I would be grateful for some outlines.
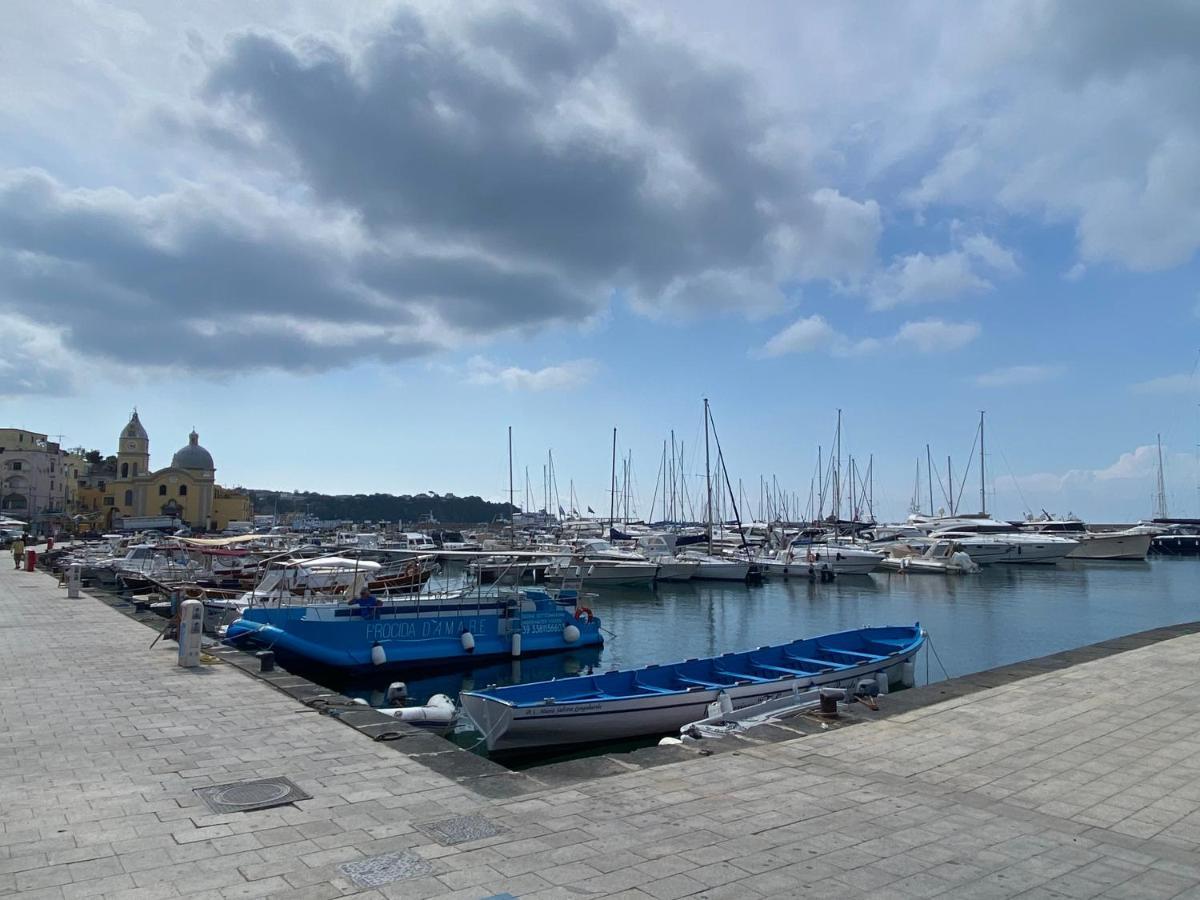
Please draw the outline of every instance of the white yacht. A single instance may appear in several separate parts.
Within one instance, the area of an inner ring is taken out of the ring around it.
[[[686,550],[678,554],[678,559],[697,563],[697,568],[693,576],[695,580],[747,581],[751,564],[748,559],[737,559],[728,557],[712,556],[697,550]]]
[[[1072,516],[1061,520],[1046,516],[1021,524],[1024,531],[1041,535],[1058,535],[1079,541],[1079,545],[1068,555],[1073,559],[1145,561],[1157,529],[1141,525],[1114,531],[1089,531],[1083,521]]]
[[[908,517],[908,523],[931,535],[951,533],[958,535],[1001,535],[1004,541],[1013,545],[1016,550],[994,560],[999,563],[1010,564],[1055,564],[1066,558],[1078,546],[1079,541],[1059,535],[1032,534],[1021,531],[1011,523],[999,521],[984,515],[960,516],[926,516],[915,514]]]
[[[786,577],[809,577],[827,571],[837,575],[866,575],[873,571],[884,557],[883,553],[876,550],[836,543],[799,543],[792,541],[787,547],[772,554],[762,554],[753,558],[753,562],[766,574]]]
[[[692,580],[699,568],[699,561],[678,558],[672,553],[671,546],[663,535],[654,534],[637,538],[637,548],[645,557],[658,565],[656,580],[678,582]]]

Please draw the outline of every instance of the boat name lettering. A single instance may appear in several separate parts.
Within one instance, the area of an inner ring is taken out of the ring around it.
[[[424,620],[368,623],[366,629],[366,640],[405,639],[421,639],[460,636],[464,630],[478,635],[484,628],[484,620],[476,618],[439,618]]]

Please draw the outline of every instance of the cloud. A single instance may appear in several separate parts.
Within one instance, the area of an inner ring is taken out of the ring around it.
[[[929,319],[916,322],[906,322],[892,339],[893,343],[909,346],[923,353],[930,353],[957,350],[975,340],[981,332],[980,326],[974,322],[958,323],[951,323],[938,319]]]
[[[1061,374],[1064,370],[1063,365],[1031,364],[1026,364],[999,368],[976,376],[974,380],[977,385],[984,387],[1002,387],[1034,384],[1049,380]]]
[[[753,318],[788,308],[798,280],[857,280],[872,266],[882,225],[879,205],[824,185],[806,167],[795,136],[780,124],[746,72],[610,4],[464,5],[448,16],[434,7],[350,13],[288,13],[279,33],[260,28],[237,32],[194,20],[187,29],[149,8],[130,21],[98,20],[94,39],[75,48],[98,88],[95,97],[81,92],[66,64],[55,64],[59,105],[117,107],[139,131],[138,154],[153,161],[110,184],[111,159],[80,188],[60,170],[0,171],[0,313],[47,303],[62,323],[63,347],[141,369],[182,369],[201,374],[264,368],[313,373],[365,359],[391,363],[557,326],[581,327],[604,315],[613,295],[625,296],[641,314],[668,317],[733,313]],[[213,14],[220,23],[254,16],[230,6]],[[158,68],[139,70],[143,49]]]
[[[535,370],[526,369],[513,366],[503,367],[482,356],[475,356],[468,360],[466,368],[466,380],[471,384],[482,386],[499,385],[510,391],[527,391],[538,392],[556,390],[567,390],[583,386],[591,380],[600,368],[594,360],[584,359],[565,362]]]
[[[77,385],[81,367],[69,365],[61,329],[40,324],[23,315],[9,313],[3,327],[3,340],[0,346],[0,398],[17,398],[33,395],[51,395],[72,392]]]
[[[1058,513],[1073,511],[1095,521],[1125,521],[1149,515],[1153,507],[1159,458],[1157,445],[1142,445],[1119,455],[1110,465],[1097,468],[1076,468],[1061,472],[1043,472],[1015,475],[995,475],[994,481],[997,498],[1004,503],[1018,502],[1035,510],[1045,508]],[[1194,453],[1175,452],[1163,447],[1163,469],[1168,502],[1180,514],[1194,502],[1196,478],[1200,473]]]
[[[1200,380],[1194,370],[1190,375],[1181,373],[1158,377],[1136,383],[1129,389],[1135,393],[1148,394],[1186,394],[1200,392]]]
[[[932,256],[922,252],[895,257],[889,266],[875,275],[866,288],[873,309],[887,309],[901,305],[945,301],[992,290],[993,284],[979,270],[984,269],[1001,276],[1013,276],[1020,272],[1014,253],[986,235],[978,234],[956,235],[956,249]]]
[[[1159,270],[1187,262],[1200,247],[1200,108],[1192,85],[1200,81],[1200,53],[1196,52],[1200,7],[1183,0],[1161,3],[1150,16],[1116,1],[1086,6],[1020,0],[991,10],[986,24],[969,25],[966,14],[944,18],[930,38],[941,48],[924,77],[922,90],[893,108],[894,133],[903,135],[907,151],[933,148],[933,163],[904,197],[916,209],[950,206],[1032,216],[1074,228],[1081,263],[1112,262],[1137,271]],[[897,121],[916,110],[923,115],[908,125]]]
[[[853,339],[836,330],[819,314],[797,320],[771,338],[754,355],[762,357],[774,357],[795,353],[822,351],[838,356],[853,356],[869,354],[890,346],[922,353],[948,352],[962,347],[974,340],[982,332],[978,323],[950,323],[935,319],[906,322],[892,336]]]

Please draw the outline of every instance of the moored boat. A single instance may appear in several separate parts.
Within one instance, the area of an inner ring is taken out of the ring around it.
[[[708,705],[724,693],[737,709],[796,689],[853,684],[860,678],[882,672],[897,683],[911,683],[911,670],[904,669],[924,644],[925,633],[916,625],[861,628],[754,650],[637,669],[461,692],[460,702],[486,740],[489,751],[509,751],[614,740],[645,735],[668,734],[705,715]]]

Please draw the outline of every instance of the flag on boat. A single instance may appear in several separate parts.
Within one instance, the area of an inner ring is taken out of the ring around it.
[[[588,513],[593,514],[594,514],[594,510],[589,506],[587,508]]]
[[[558,512],[560,517],[565,517],[566,513],[564,509],[560,504],[558,507]]]

